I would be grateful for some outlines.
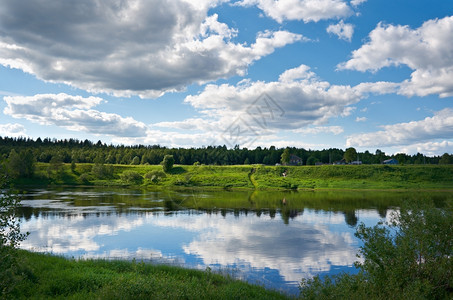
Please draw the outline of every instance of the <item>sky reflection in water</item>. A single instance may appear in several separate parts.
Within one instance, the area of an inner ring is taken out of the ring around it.
[[[29,250],[59,254],[71,257],[96,258],[118,258],[156,261],[203,269],[209,266],[213,269],[219,269],[250,282],[293,293],[298,293],[297,285],[301,278],[321,274],[332,274],[343,270],[354,272],[353,264],[359,243],[354,236],[355,229],[346,223],[345,214],[341,212],[301,207],[290,211],[290,218],[286,225],[283,209],[275,209],[275,216],[271,210],[257,213],[252,210],[227,211],[186,208],[178,205],[178,210],[172,211],[165,207],[166,196],[160,193],[149,195],[141,193],[136,194],[124,192],[122,196],[131,198],[140,197],[140,205],[136,207],[115,198],[121,193],[103,193],[94,191],[82,192],[30,191],[23,199],[24,213],[21,230],[30,232],[28,239],[22,243],[21,247]],[[376,209],[357,209],[352,213],[356,218],[368,224],[374,224],[381,219]],[[202,196],[209,199],[209,194]]]

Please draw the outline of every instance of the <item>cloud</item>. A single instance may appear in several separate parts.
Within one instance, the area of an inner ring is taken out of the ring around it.
[[[422,120],[383,126],[384,130],[375,132],[360,134],[348,137],[346,143],[347,147],[351,146],[358,147],[376,147],[409,146],[426,142],[431,142],[432,145],[433,140],[442,139],[453,139],[453,109],[449,108],[446,108],[435,113],[433,117],[428,117]]]
[[[367,1],[368,0],[351,0],[351,5],[356,6],[357,6]]]
[[[47,0],[26,0],[19,2],[12,0],[4,0],[0,8],[0,65],[20,69],[46,81],[63,83],[92,92],[105,92],[120,96],[138,95],[142,97],[156,97],[167,91],[180,90],[193,83],[202,83],[237,75],[243,75],[250,64],[271,53],[276,49],[303,39],[301,35],[291,33],[286,31],[266,32],[258,34],[255,42],[249,45],[234,42],[237,31],[218,21],[217,14],[208,16],[208,10],[220,1],[213,1],[155,0],[147,1],[143,0],[112,2],[84,0],[57,3]]]
[[[339,39],[342,39],[350,42],[352,38],[354,31],[354,25],[350,24],[345,24],[342,19],[338,24],[332,24],[327,27],[326,31],[329,33],[337,35]]]
[[[144,124],[129,117],[124,118],[117,114],[107,113],[91,109],[105,100],[97,97],[90,97],[86,98],[79,96],[73,96],[62,93],[59,94],[40,94],[33,96],[9,96],[4,98],[7,105],[4,110],[4,113],[15,118],[23,118],[36,123],[47,125],[54,125],[66,128],[70,130],[88,132],[94,134],[104,134],[114,136],[123,136],[130,137],[145,136],[147,128]]]
[[[367,118],[365,117],[357,117],[355,121],[358,122],[363,122],[367,121]]]
[[[444,141],[436,142],[417,143],[404,147],[402,147],[396,152],[401,153],[407,153],[411,154],[422,153],[429,156],[441,155],[444,153],[453,153],[453,140],[448,141],[446,140],[442,140]]]
[[[327,133],[336,135],[340,134],[344,132],[344,129],[340,126],[318,126],[316,127],[301,128],[299,129],[293,130],[294,133],[308,134],[312,134]]]
[[[238,5],[245,6],[256,6],[264,12],[269,17],[281,23],[285,20],[301,20],[306,23],[311,22],[316,22],[323,20],[352,16],[353,11],[344,1],[338,0],[258,0],[244,0],[235,3]]]
[[[224,266],[238,264],[237,269],[244,265],[259,269],[267,268],[279,270],[280,275],[287,281],[299,282],[300,278],[312,276],[319,272],[328,271],[334,266],[351,266],[355,260],[355,242],[351,234],[334,232],[329,229],[327,224],[316,213],[309,211],[304,211],[303,218],[296,218],[292,220],[291,226],[287,226],[279,219],[272,219],[268,216],[261,216],[260,218],[251,220],[247,218],[229,216],[221,219],[206,218],[207,216],[171,218],[155,218],[155,224],[163,227],[180,228],[190,231],[198,232],[197,236],[183,247],[185,253],[189,255],[195,255],[203,260],[204,264],[220,264]],[[329,219],[330,224],[344,224],[344,216],[332,214]],[[262,230],[263,226],[272,225],[272,234]],[[298,249],[287,247],[287,243],[300,245]],[[277,245],[275,242],[276,236],[282,242]]]
[[[413,70],[411,77],[400,84],[398,93],[407,96],[425,96],[433,94],[437,94],[441,97],[453,96],[453,49],[453,16],[426,21],[422,26],[416,29],[412,29],[407,26],[395,25],[385,25],[381,22],[369,35],[369,41],[360,48],[352,52],[352,59],[338,65],[338,69],[348,69],[362,71],[377,71],[385,67],[405,65]]]
[[[4,124],[0,124],[0,136],[6,137],[4,136],[13,137],[27,136],[25,127],[21,124],[17,123],[8,123]]]
[[[228,84],[217,85],[209,84],[200,94],[187,96],[184,100],[205,115],[218,120],[226,126],[232,123],[237,117],[242,115],[245,123],[248,123],[251,128],[258,130],[263,127],[267,130],[288,129],[296,129],[311,125],[318,126],[327,123],[330,118],[349,114],[351,110],[350,105],[358,102],[363,94],[351,86],[333,85],[319,79],[305,64],[296,68],[288,70],[281,74],[278,81],[265,83],[261,81],[252,82],[248,81],[235,86]],[[263,96],[267,102],[261,100]]]

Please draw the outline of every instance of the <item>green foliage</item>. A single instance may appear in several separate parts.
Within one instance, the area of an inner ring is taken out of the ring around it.
[[[91,179],[89,175],[86,173],[84,173],[80,175],[78,181],[80,182],[78,183],[84,184],[88,184],[90,183],[90,179]]]
[[[351,162],[356,160],[357,158],[357,152],[355,148],[351,147],[349,148],[347,148],[344,155],[344,160],[345,158],[346,162]]]
[[[149,264],[140,262],[93,260],[68,260],[60,257],[20,251],[21,258],[26,259],[33,274],[32,277],[25,278],[13,293],[14,298],[25,299],[31,298],[40,299],[56,298],[61,299],[197,299],[289,299],[285,295],[227,277],[208,271],[193,270],[163,265]]]
[[[281,161],[280,159],[281,164],[286,165],[289,163],[290,157],[290,149],[288,148],[286,148],[283,152],[281,156]]]
[[[363,223],[358,226],[356,234],[364,243],[359,252],[359,257],[363,259],[355,264],[360,270],[359,275],[341,275],[328,278],[323,281],[318,277],[308,280],[303,280],[301,286],[301,294],[309,299],[367,298],[386,299],[392,299],[396,297],[400,299],[445,299],[453,297],[453,211],[451,206],[436,208],[432,203],[414,202],[404,204],[399,213],[395,213],[388,224],[380,223],[373,227],[366,227]]]
[[[75,173],[76,167],[77,167],[75,162],[73,161],[72,161],[70,166],[72,174],[73,173]]]
[[[131,165],[139,165],[141,160],[140,159],[138,156],[135,156],[132,160]]]
[[[12,149],[18,153],[29,150],[32,152],[37,162],[48,163],[55,156],[60,156],[65,164],[74,161],[78,163],[120,164],[129,165],[133,162],[135,157],[139,157],[141,165],[159,165],[165,155],[174,155],[175,164],[184,165],[192,165],[195,161],[207,165],[230,165],[257,164],[274,165],[281,162],[281,157],[285,149],[276,147],[248,149],[236,147],[229,149],[224,146],[212,146],[197,148],[168,148],[157,145],[150,146],[138,145],[129,146],[119,145],[106,145],[101,142],[95,143],[88,140],[82,141],[74,139],[65,140],[47,139],[42,140],[38,138],[36,141],[28,138],[16,138],[0,137],[0,156],[7,157]],[[415,156],[401,153],[389,156],[378,149],[375,154],[368,151],[358,153],[363,164],[379,164],[384,160],[395,157],[400,163],[409,164],[438,164],[443,159],[439,156],[428,157],[418,152]],[[344,156],[345,150],[334,148],[317,150],[289,147],[286,154],[293,154],[300,157],[305,163],[310,156],[314,156],[323,164],[331,163],[341,160]],[[353,160],[357,159],[356,155]]]
[[[8,298],[8,296],[21,279],[20,264],[17,258],[17,252],[16,248],[19,246],[20,242],[24,240],[28,234],[22,234],[20,231],[20,224],[16,214],[17,209],[20,205],[20,201],[18,197],[11,194],[6,190],[3,190],[0,196],[0,298]],[[0,182],[0,188],[4,188],[3,179]]]
[[[453,157],[447,153],[444,153],[441,157],[439,161],[439,164],[453,164]]]
[[[50,161],[47,170],[48,176],[49,178],[54,177],[57,179],[61,179],[64,173],[64,167],[63,158],[60,156],[53,156]]]
[[[120,176],[121,180],[129,184],[141,184],[143,181],[143,177],[137,172],[127,170],[129,171],[124,171]]]
[[[173,155],[165,155],[163,161],[161,162],[163,169],[164,172],[166,173],[170,172],[173,167],[175,161]]]
[[[23,150],[18,153],[13,149],[12,149],[9,155],[7,165],[8,169],[8,173],[14,178],[26,177],[30,177],[34,174],[35,168],[35,159],[33,154],[31,150]]]
[[[156,183],[160,181],[162,179],[166,177],[166,175],[163,171],[159,170],[154,170],[145,174],[145,178],[149,180],[154,183]]]
[[[315,157],[314,156],[310,156],[307,160],[306,164],[309,165],[314,165],[318,162],[320,161]]]
[[[99,164],[101,163],[97,163],[92,166],[92,168],[91,173],[98,179],[109,179],[113,178],[113,166],[109,165]]]

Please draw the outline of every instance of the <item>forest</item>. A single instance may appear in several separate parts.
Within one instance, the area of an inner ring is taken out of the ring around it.
[[[334,148],[318,150],[291,147],[285,148],[277,148],[273,146],[266,148],[258,147],[254,149],[240,148],[239,146],[229,149],[225,146],[211,146],[195,148],[170,148],[158,145],[135,145],[131,146],[106,144],[99,141],[95,143],[89,140],[65,139],[61,140],[46,138],[40,139],[0,137],[0,161],[4,161],[12,156],[17,155],[23,159],[27,158],[39,162],[48,163],[52,162],[71,163],[90,163],[136,165],[156,165],[161,163],[165,155],[173,155],[175,164],[186,165],[198,164],[213,165],[232,165],[255,164],[274,165],[280,163],[284,152],[301,157],[303,165],[330,164],[344,159],[348,162],[359,159],[363,164],[380,164],[386,159],[394,158],[401,164],[453,164],[453,155],[446,153],[441,156],[427,156],[420,153],[409,155],[402,153],[391,155],[387,155],[381,150],[358,152],[352,147],[345,150]]]

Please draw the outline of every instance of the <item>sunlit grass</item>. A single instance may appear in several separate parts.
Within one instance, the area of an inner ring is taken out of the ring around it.
[[[77,164],[73,172],[68,164],[64,165],[61,171],[49,174],[48,170],[49,164],[38,163],[34,178],[20,179],[15,182],[20,185],[64,185],[141,186],[150,188],[189,187],[221,189],[278,189],[285,190],[328,189],[453,189],[453,165],[420,165],[388,166],[384,165],[336,166],[331,165],[319,166],[274,166],[252,165],[224,166],[198,165],[199,166],[175,165],[170,172],[164,174],[160,165],[105,165],[112,170],[110,176],[100,176],[93,171],[93,164]],[[144,179],[135,181],[126,180],[131,176],[122,176],[125,172],[132,175],[137,174]],[[152,174],[161,174],[165,176],[158,175],[153,177]]]
[[[194,270],[171,266],[114,260],[77,260],[35,253],[20,251],[24,278],[14,291],[13,296],[17,299],[131,299],[288,299],[288,296],[224,276],[207,271]]]

